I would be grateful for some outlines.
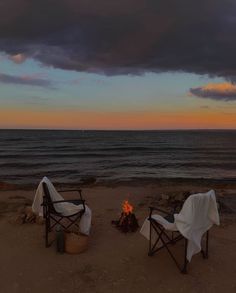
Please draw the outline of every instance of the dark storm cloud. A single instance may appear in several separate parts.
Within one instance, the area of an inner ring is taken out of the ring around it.
[[[38,86],[48,88],[53,88],[52,83],[48,80],[37,78],[29,76],[16,76],[0,73],[0,83],[15,84],[21,85]]]
[[[141,74],[147,71],[159,72],[164,71],[181,71],[222,76],[234,81],[236,74],[236,60],[235,56],[236,48],[236,0],[118,0],[4,0],[0,1],[0,49],[10,55],[22,54],[26,56],[35,58],[45,64],[64,69],[111,74]]]
[[[236,85],[228,83],[221,83],[217,84],[211,84],[200,87],[195,88],[191,88],[190,91],[191,94],[197,97],[203,98],[207,98],[220,101],[236,101]]]

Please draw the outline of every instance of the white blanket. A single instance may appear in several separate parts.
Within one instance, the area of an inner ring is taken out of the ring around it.
[[[39,216],[43,216],[43,205],[42,207],[44,193],[43,188],[43,183],[44,181],[47,185],[51,198],[52,201],[56,201],[63,200],[65,199],[58,193],[53,185],[47,177],[44,177],[40,183],[39,183],[34,199],[32,207],[33,212],[39,215]],[[83,205],[82,204],[78,205],[72,203],[64,202],[66,203],[62,203],[54,204],[54,206],[55,210],[65,216],[71,215],[76,213],[83,209]],[[85,212],[82,216],[79,224],[80,230],[80,232],[84,234],[89,235],[90,230],[91,226],[91,221],[92,213],[90,209],[86,204],[85,206]]]
[[[201,239],[204,233],[211,228],[212,224],[220,224],[214,189],[210,191],[206,193],[200,193],[189,196],[185,202],[179,214],[174,215],[175,220],[174,223],[170,223],[160,215],[153,215],[152,218],[156,220],[160,224],[167,230],[172,231],[179,231],[184,237],[188,239],[187,256],[188,261],[190,262],[193,255],[201,251]],[[147,217],[140,231],[142,235],[149,239],[150,233],[150,222]]]

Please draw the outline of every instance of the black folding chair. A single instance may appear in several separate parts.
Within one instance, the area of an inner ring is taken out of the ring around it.
[[[166,248],[167,251],[176,265],[182,273],[187,273],[187,263],[188,265],[187,257],[187,253],[188,239],[185,238],[177,231],[171,231],[167,230],[160,224],[156,220],[152,218],[153,212],[155,210],[160,212],[164,214],[164,218],[170,223],[174,223],[174,213],[169,213],[161,209],[154,207],[149,207],[150,211],[148,220],[150,221],[150,225],[149,248],[148,256],[152,256],[161,249]],[[180,240],[184,239],[184,261],[181,265],[177,258],[168,246],[173,245]],[[205,233],[206,235],[205,250],[201,251],[203,258],[208,258],[208,250],[209,234],[209,230]]]
[[[45,247],[49,247],[52,244],[53,240],[50,244],[48,238],[49,234],[58,223],[64,230],[65,230],[69,229],[72,225],[76,225],[78,228],[78,222],[85,211],[85,200],[83,200],[81,190],[64,190],[59,192],[65,192],[76,191],[79,193],[80,199],[67,200],[53,201],[51,199],[50,193],[47,185],[44,181],[43,184],[43,189],[44,193],[43,200],[42,206],[43,204],[43,216],[45,220]],[[65,216],[60,213],[56,211],[55,206],[56,204],[60,204],[62,203],[72,203],[78,205],[82,204],[83,208],[79,211],[76,213],[66,216]]]

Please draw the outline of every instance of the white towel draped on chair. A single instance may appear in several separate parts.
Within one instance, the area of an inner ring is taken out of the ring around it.
[[[201,240],[204,233],[211,228],[212,224],[220,224],[214,189],[210,191],[206,193],[200,193],[189,196],[185,202],[179,214],[174,214],[174,224],[169,222],[160,215],[154,215],[151,217],[155,220],[167,230],[172,231],[179,231],[184,237],[188,239],[187,256],[188,261],[190,262],[193,255],[201,251]],[[140,233],[148,239],[149,239],[150,235],[150,222],[147,217],[140,231]]]
[[[42,207],[44,193],[43,188],[43,183],[44,181],[47,185],[49,192],[50,192],[51,200],[54,201],[64,200],[64,198],[58,193],[53,185],[47,177],[44,177],[41,182],[40,182],[36,191],[32,207],[33,212],[39,215],[39,216],[43,216],[43,205]],[[71,215],[76,213],[83,209],[83,205],[82,204],[78,205],[71,203],[66,202],[64,203],[59,203],[54,205],[55,210],[65,216]],[[90,230],[91,226],[91,221],[92,213],[90,209],[86,204],[85,206],[85,212],[82,216],[80,222],[79,221],[80,232],[84,234],[89,235]]]

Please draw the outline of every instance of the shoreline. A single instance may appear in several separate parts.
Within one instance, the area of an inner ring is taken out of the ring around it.
[[[145,178],[126,180],[110,180],[96,181],[96,178],[91,177],[87,179],[82,182],[75,183],[65,182],[61,182],[53,181],[53,179],[50,179],[56,187],[76,188],[99,187],[114,187],[121,186],[129,186],[136,187],[144,185],[153,185],[157,186],[162,187],[169,185],[173,186],[174,184],[182,186],[185,185],[193,185],[205,187],[209,185],[215,186],[218,188],[236,188],[236,178],[224,178],[220,179],[202,178],[183,178],[179,177],[175,178]],[[36,189],[40,181],[40,179],[37,184],[23,184],[11,183],[14,181],[0,181],[0,191],[23,190],[29,190]]]

